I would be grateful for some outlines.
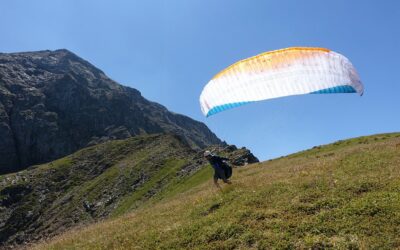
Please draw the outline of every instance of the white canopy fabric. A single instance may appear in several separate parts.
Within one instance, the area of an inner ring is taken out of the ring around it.
[[[251,102],[252,102],[293,95],[310,94],[343,93],[356,93],[363,94],[364,88],[355,69],[349,60],[342,55],[324,48],[293,47],[274,51],[266,52],[250,58],[239,61],[225,69],[212,78],[204,88],[200,96],[200,104],[203,114],[207,116]]]

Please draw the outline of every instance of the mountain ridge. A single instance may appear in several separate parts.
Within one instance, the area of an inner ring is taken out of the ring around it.
[[[145,99],[138,90],[121,85],[106,76],[103,71],[66,49],[54,50],[56,51],[45,50],[36,52],[0,53],[0,135],[3,139],[0,143],[0,174],[16,171],[23,169],[31,165],[50,161],[72,153],[82,148],[109,140],[126,138],[142,134],[165,133],[173,133],[183,136],[192,147],[198,149],[214,144],[223,144],[220,139],[203,124],[186,116],[171,112],[160,104]]]

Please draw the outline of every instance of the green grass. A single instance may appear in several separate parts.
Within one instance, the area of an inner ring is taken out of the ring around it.
[[[134,137],[124,140],[111,141],[83,149],[71,155],[50,163],[34,166],[18,173],[0,176],[0,203],[9,205],[1,207],[4,225],[0,229],[0,239],[10,244],[14,243],[17,236],[22,234],[27,241],[46,235],[59,233],[73,226],[83,225],[112,216],[116,217],[135,209],[139,206],[154,203],[168,196],[173,196],[172,192],[164,192],[172,189],[193,183],[181,181],[191,177],[184,177],[180,175],[181,169],[185,167],[194,168],[200,167],[197,159],[196,152],[190,149],[175,136],[159,134],[160,135],[146,135]]]
[[[181,194],[187,192],[194,192],[198,191],[194,188],[210,180],[210,176],[214,175],[213,174],[213,169],[209,166],[207,166],[202,168],[194,174],[186,178],[173,182],[161,192],[158,195],[153,198],[157,200],[157,201],[161,199],[170,198],[175,196],[176,195]]]
[[[233,185],[225,185],[221,192],[213,187],[210,168],[205,168],[193,176],[170,187],[160,194],[164,199],[153,199],[150,206],[144,206],[128,214],[81,229],[72,230],[49,241],[36,246],[37,249],[391,249],[400,248],[400,133],[393,133],[352,139],[318,147],[282,158],[248,166],[234,171]]]
[[[185,160],[167,159],[161,167],[150,180],[137,190],[131,194],[127,196],[121,201],[119,205],[113,212],[112,216],[117,216],[123,214],[132,209],[138,206],[136,203],[140,202],[150,190],[157,186],[157,183],[159,183],[166,179],[170,181],[179,169],[185,164]]]

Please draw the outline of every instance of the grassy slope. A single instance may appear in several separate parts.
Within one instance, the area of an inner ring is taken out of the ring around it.
[[[2,220],[7,224],[0,224],[0,241],[12,240],[20,234],[27,235],[32,238],[59,232],[74,225],[91,222],[109,215],[116,216],[124,213],[139,206],[155,194],[182,179],[178,173],[196,154],[172,135],[149,135],[141,136],[119,141],[112,141],[81,150],[71,155],[50,163],[36,166],[14,174],[0,176],[0,209],[3,202],[6,209],[10,210],[11,215]],[[0,215],[5,216],[7,210],[0,210]],[[31,191],[19,194],[18,189]],[[85,202],[91,206],[90,210],[84,207]],[[8,195],[9,190],[13,191],[13,195]],[[26,214],[31,214],[30,218]]]
[[[224,187],[221,193],[211,186],[211,174],[205,169],[199,172],[188,180],[179,183],[159,195],[168,198],[161,201],[154,199],[135,212],[85,228],[73,230],[37,247],[37,249],[164,249],[227,249],[240,248],[244,249],[299,248],[400,248],[400,133],[357,138],[315,148],[282,158],[242,168],[234,172],[233,185]]]

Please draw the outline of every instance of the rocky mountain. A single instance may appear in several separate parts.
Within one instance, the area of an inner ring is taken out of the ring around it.
[[[174,194],[185,192],[192,186],[199,183],[199,178],[192,179],[193,175],[202,176],[200,181],[209,181],[212,186],[212,168],[207,166],[201,151],[192,149],[184,137],[168,134],[158,134],[132,137],[124,140],[113,140],[83,149],[73,154],[49,163],[35,166],[19,172],[0,176],[0,248],[35,241],[60,233],[74,226],[87,224],[103,218],[114,217],[141,206],[149,201],[163,199]],[[233,146],[223,147],[208,148],[230,159],[231,163],[242,165],[259,161],[245,148],[238,149]]]
[[[185,116],[171,112],[161,105],[147,100],[135,89],[120,85],[106,76],[103,72],[84,60],[67,50],[57,50],[6,54],[0,52],[0,174],[14,172],[31,165],[50,161],[65,156],[82,148],[112,139],[121,139],[143,134],[164,133],[173,133],[182,136],[187,143],[193,148],[203,148],[212,144],[221,144],[220,140],[203,124]]]

